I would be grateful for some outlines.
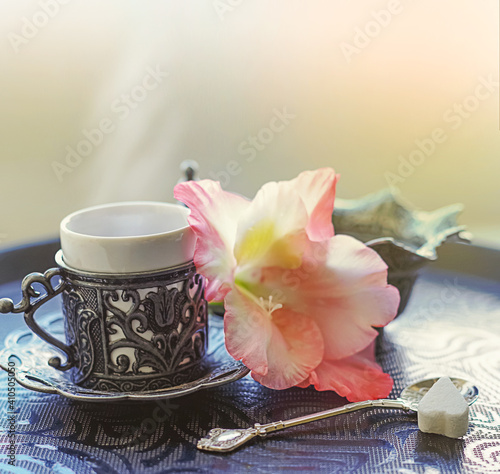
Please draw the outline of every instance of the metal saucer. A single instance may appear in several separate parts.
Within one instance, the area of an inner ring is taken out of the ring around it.
[[[126,401],[149,401],[174,398],[190,394],[202,389],[219,386],[236,381],[249,373],[249,369],[240,362],[233,359],[227,352],[224,344],[223,321],[221,317],[210,314],[209,319],[209,344],[207,354],[203,363],[201,376],[196,380],[180,385],[158,390],[138,392],[110,392],[98,391],[81,387],[72,382],[68,373],[59,371],[48,365],[48,360],[52,357],[61,355],[57,350],[40,339],[27,328],[15,330],[6,337],[5,347],[0,353],[0,367],[7,371],[14,367],[13,372],[18,383],[28,389],[39,392],[58,394],[70,399],[89,402]],[[60,312],[53,312],[40,319],[40,325],[48,329],[60,339],[64,339],[63,317]]]

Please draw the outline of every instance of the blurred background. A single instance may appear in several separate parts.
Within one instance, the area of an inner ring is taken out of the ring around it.
[[[265,181],[294,178],[300,171],[331,165],[341,176],[337,196],[352,199],[388,186],[398,188],[404,198],[416,208],[431,210],[460,201],[466,206],[460,220],[483,242],[500,243],[499,4],[493,0],[309,0],[185,0],[181,1],[97,0],[2,0],[0,19],[0,210],[0,245],[7,246],[57,236],[59,220],[72,211],[95,204],[127,200],[173,201],[172,190],[180,175],[179,164],[190,158],[200,162],[200,177],[218,179],[225,188],[251,197]]]

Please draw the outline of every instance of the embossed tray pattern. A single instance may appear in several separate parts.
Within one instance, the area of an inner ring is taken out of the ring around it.
[[[17,388],[17,467],[36,474],[77,473],[249,472],[400,473],[500,473],[500,273],[497,279],[483,279],[429,267],[419,278],[406,310],[383,331],[378,341],[378,360],[396,382],[391,396],[396,396],[407,385],[421,379],[446,374],[470,379],[479,387],[480,397],[471,408],[471,422],[467,436],[458,440],[422,433],[418,430],[416,415],[385,409],[369,410],[347,414],[269,435],[265,440],[257,439],[238,451],[223,456],[196,450],[196,441],[215,426],[233,428],[290,418],[342,405],[345,400],[331,392],[317,392],[311,389],[268,390],[247,376],[233,383],[203,390],[179,398],[144,402],[96,403],[79,402],[53,394]],[[0,383],[0,472],[9,472],[5,453],[8,440],[5,414],[7,409],[7,379],[2,370]],[[14,295],[19,282],[6,283],[0,286],[2,296]],[[6,317],[4,329],[9,332],[14,324],[23,328],[22,316],[13,323],[15,315]]]

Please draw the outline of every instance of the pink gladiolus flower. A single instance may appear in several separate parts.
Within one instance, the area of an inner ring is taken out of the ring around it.
[[[387,283],[387,266],[377,253],[352,237],[334,234],[332,218],[337,177],[333,169],[326,168],[307,172],[290,181],[266,183],[251,201],[223,190],[219,183],[208,180],[179,183],[174,190],[174,196],[192,210],[188,221],[198,237],[194,259],[197,271],[207,278],[206,296],[209,301],[224,301],[226,312],[224,318],[225,341],[228,352],[251,369],[252,378],[273,390],[314,385],[317,390],[333,390],[352,401],[380,398],[389,395],[393,382],[389,375],[383,372],[374,357],[374,340],[378,333],[374,328],[385,326],[395,317],[399,302],[399,292]]]

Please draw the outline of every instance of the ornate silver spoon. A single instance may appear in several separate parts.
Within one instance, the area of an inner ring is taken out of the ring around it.
[[[279,421],[261,425],[257,423],[252,427],[244,429],[233,429],[215,428],[208,433],[208,437],[200,439],[197,445],[198,449],[217,452],[229,452],[239,447],[251,439],[257,436],[263,437],[272,432],[341,414],[372,407],[401,409],[407,411],[417,411],[419,402],[432,385],[439,379],[434,378],[418,382],[405,388],[398,399],[378,399],[352,403],[336,408],[284,421]],[[475,403],[478,396],[478,388],[468,381],[460,378],[450,378],[469,404]]]

